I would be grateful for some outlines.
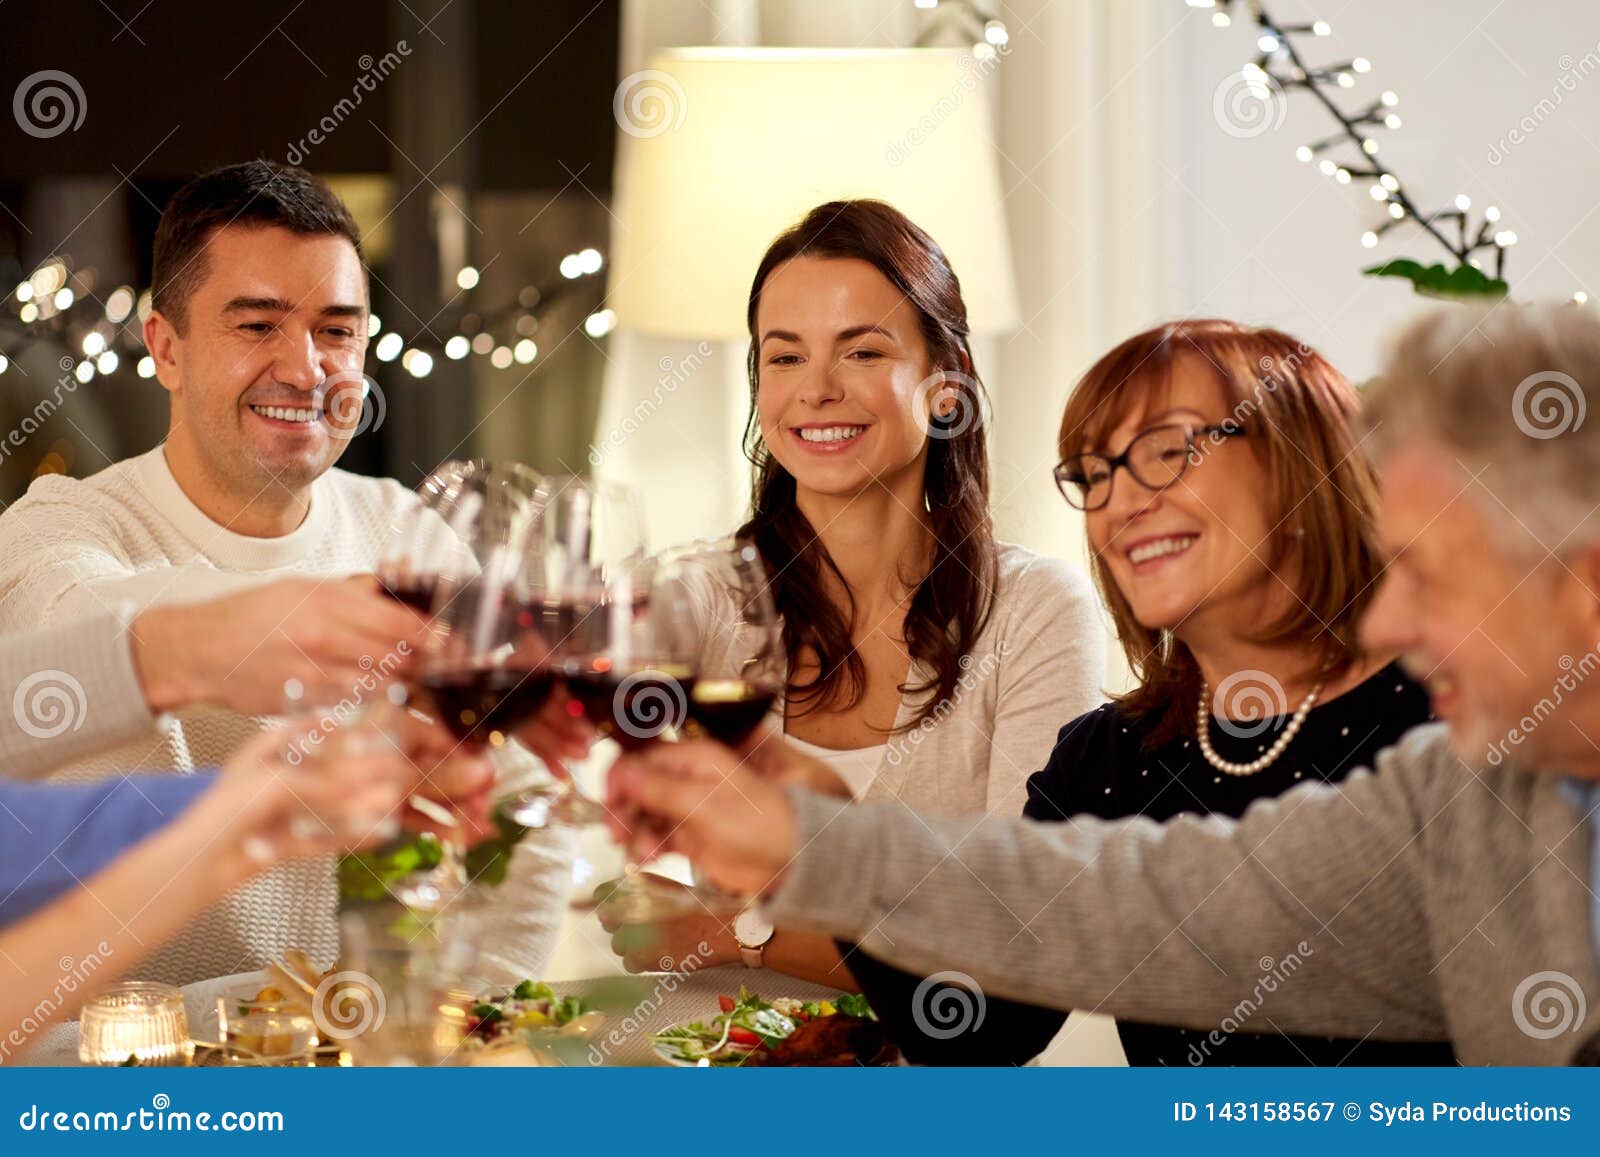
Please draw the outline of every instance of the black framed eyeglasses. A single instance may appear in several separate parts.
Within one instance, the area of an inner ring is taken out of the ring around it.
[[[1111,456],[1085,452],[1065,459],[1054,468],[1053,475],[1058,488],[1069,505],[1086,512],[1100,509],[1109,502],[1116,470],[1124,466],[1134,479],[1149,490],[1161,491],[1177,483],[1189,466],[1203,460],[1206,451],[1246,432],[1241,423],[1231,422],[1197,427],[1176,424],[1151,427],[1137,435],[1120,455]]]

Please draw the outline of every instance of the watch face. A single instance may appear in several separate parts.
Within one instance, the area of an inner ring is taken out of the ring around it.
[[[735,935],[741,945],[748,947],[758,947],[764,945],[774,935],[774,929],[770,922],[756,909],[752,908],[739,913],[734,922]]]

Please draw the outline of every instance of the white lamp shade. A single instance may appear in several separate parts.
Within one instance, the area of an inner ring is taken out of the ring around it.
[[[732,340],[747,336],[746,310],[751,278],[770,241],[815,206],[830,200],[870,197],[885,200],[905,213],[941,245],[960,281],[974,333],[1000,333],[1018,324],[1016,296],[984,86],[987,67],[964,50],[690,49],[663,52],[619,88],[615,110],[627,140],[625,215],[614,231],[609,298],[621,324],[655,336]]]

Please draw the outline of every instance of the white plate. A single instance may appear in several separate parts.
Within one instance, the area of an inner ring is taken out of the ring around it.
[[[717,1066],[709,1062],[703,1065],[697,1061],[684,1060],[672,1054],[675,1046],[651,1041],[650,1047],[664,1062],[676,1067],[737,1067],[730,1065]],[[827,1000],[833,997],[785,997],[781,996],[775,999],[792,999],[804,1003],[808,1000]],[[669,1026],[664,1031],[684,1027],[697,1021],[684,1021]],[[721,1013],[720,1007],[717,1013],[711,1014],[713,1018]],[[774,998],[767,998],[769,1003]],[[706,1023],[704,1020],[697,1023]]]
[[[667,1064],[676,1067],[738,1067],[730,1065],[714,1065],[708,1061],[704,1062],[687,1060],[675,1055],[676,1046],[657,1042],[651,1040],[650,1045],[653,1052]],[[671,1028],[677,1028],[694,1022],[682,1022],[677,1025],[667,1026]]]

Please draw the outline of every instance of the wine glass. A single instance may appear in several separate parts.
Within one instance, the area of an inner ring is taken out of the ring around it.
[[[429,631],[415,680],[422,705],[461,742],[487,748],[502,748],[521,724],[541,710],[553,688],[550,650],[536,630],[528,598],[527,566],[538,556],[528,548],[542,527],[544,492],[533,473],[513,464],[473,463],[444,480],[442,501],[433,510],[455,540],[471,546],[471,559],[452,570],[434,573]],[[448,834],[442,839],[443,855],[433,874],[440,900],[446,902],[469,884],[465,868],[465,849]]]
[[[699,609],[688,576],[669,560],[651,560],[607,586],[611,613],[605,616],[604,647],[587,655],[570,657],[561,669],[570,695],[602,733],[625,751],[639,750],[653,742],[675,740],[687,725],[699,677]],[[573,906],[586,909],[605,904],[627,923],[645,922],[712,905],[704,897],[624,859],[619,876],[602,884]],[[601,823],[606,817],[603,807],[590,809],[590,820]]]
[[[729,538],[689,544],[664,556],[664,579],[681,588],[698,625],[697,676],[688,703],[689,734],[708,736],[734,748],[742,745],[772,710],[787,682],[788,662],[772,591],[772,581],[758,547],[747,539]]]
[[[664,605],[683,607],[695,626],[696,676],[688,696],[686,734],[709,737],[731,747],[740,747],[772,711],[787,683],[788,661],[772,591],[772,580],[759,550],[751,540],[731,537],[688,544],[664,554],[651,596]],[[694,889],[679,894],[680,910],[698,908],[711,912],[738,912],[748,902],[704,883],[696,872]]]
[[[348,853],[339,860],[338,877],[341,905],[394,902],[421,910],[435,909],[460,892],[466,874],[435,835],[402,835],[397,816],[373,817],[369,829],[386,841],[374,850]],[[337,703],[320,702],[299,679],[290,679],[283,685],[284,711],[291,727],[285,742],[285,759],[293,765],[334,760],[402,747],[398,717],[410,709],[410,695],[403,683],[386,683],[374,699],[347,698]],[[414,795],[408,804],[444,824],[455,824],[454,816],[430,801]],[[306,839],[318,833],[320,820],[308,815],[291,820],[291,833]]]
[[[535,636],[547,650],[550,669],[559,674],[573,715],[600,712],[613,689],[603,684],[617,657],[613,642],[632,639],[634,618],[642,614],[647,600],[650,565],[646,557],[646,531],[641,500],[635,492],[624,486],[572,475],[548,476],[541,491],[541,525],[530,541],[523,576],[523,602]],[[568,782],[549,777],[525,786],[502,804],[506,815],[526,827],[575,826],[605,822],[605,809]],[[603,712],[597,722],[603,732],[612,726]]]
[[[627,487],[577,476],[547,477],[543,494],[541,530],[530,547],[527,606],[568,696],[568,710],[588,717],[603,737],[630,749],[673,734],[684,723],[694,678],[694,642],[689,609],[670,586],[656,590],[657,564],[646,556],[646,532],[641,498]],[[608,818],[603,806],[568,783],[551,779],[526,786],[501,805],[506,816],[528,828],[598,825]],[[667,904],[680,909],[687,897],[629,863],[612,889],[656,910]]]
[[[478,459],[445,461],[418,485],[415,502],[395,515],[381,548],[376,573],[382,591],[423,614],[432,613],[438,581],[463,581],[489,568],[505,565],[497,561],[498,555],[522,549],[538,521],[542,476],[523,464]]]

